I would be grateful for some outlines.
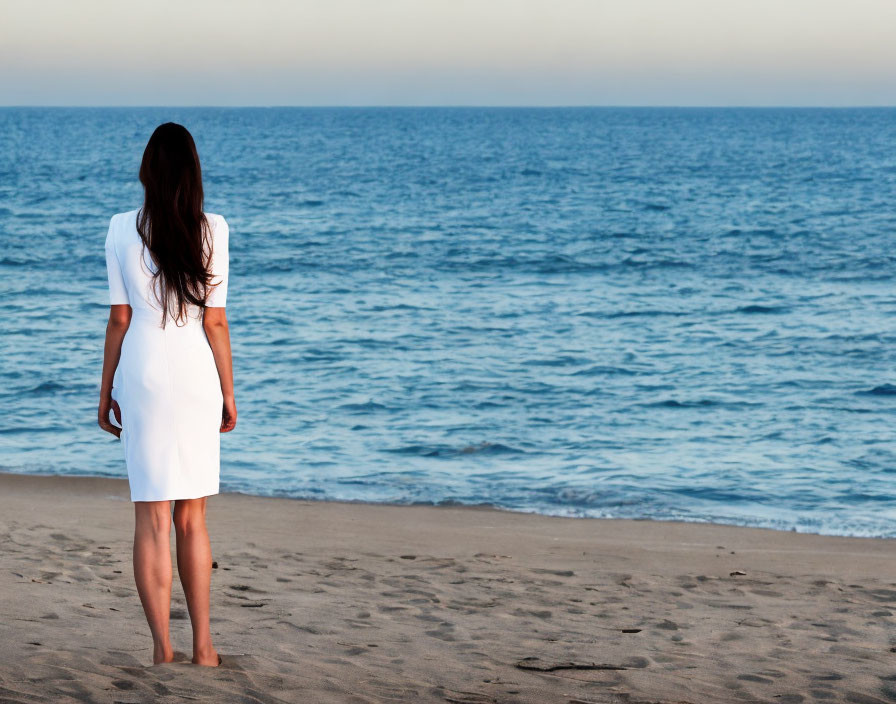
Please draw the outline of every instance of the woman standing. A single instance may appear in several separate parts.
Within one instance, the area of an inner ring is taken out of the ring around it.
[[[225,309],[228,280],[228,227],[223,217],[203,212],[203,189],[199,159],[191,134],[181,125],[166,122],[154,131],[145,149],[139,175],[146,196],[140,209],[112,216],[105,246],[111,305],[106,333],[98,425],[122,440],[135,516],[133,559],[136,585],[154,641],[153,663],[172,662],[174,655],[169,636],[172,571],[170,555],[171,500],[176,534],[178,572],[185,592],[193,633],[193,664],[216,666],[221,661],[212,643],[209,622],[210,585],[212,558],[205,520],[206,498],[219,492],[220,433],[234,429],[236,420],[229,333]],[[110,410],[119,424],[110,421]]]

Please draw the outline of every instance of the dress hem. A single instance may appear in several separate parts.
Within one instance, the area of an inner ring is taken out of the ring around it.
[[[158,498],[146,499],[144,498],[138,499],[131,497],[131,503],[146,502],[167,501],[190,500],[209,497],[220,494],[220,490],[209,493],[203,493],[196,496],[183,496],[164,498]]]

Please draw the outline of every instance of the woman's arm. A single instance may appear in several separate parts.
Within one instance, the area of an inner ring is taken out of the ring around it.
[[[205,307],[204,312],[203,325],[214,357],[220,380],[222,393],[224,399],[220,432],[229,432],[235,428],[237,416],[234,393],[231,348],[228,323],[224,307]]]
[[[111,397],[114,374],[119,363],[122,343],[130,323],[132,311],[130,305],[124,304],[110,305],[110,312],[106,330],[99,406],[98,411],[98,421],[101,428],[106,431],[120,438],[121,428],[114,425],[109,419],[109,411],[112,410],[117,421],[121,424],[121,414],[119,406]]]

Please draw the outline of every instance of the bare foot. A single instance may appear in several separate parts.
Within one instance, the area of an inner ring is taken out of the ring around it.
[[[221,659],[216,650],[212,646],[201,650],[194,650],[194,655],[191,663],[206,666],[215,667],[221,664]]]
[[[153,664],[155,665],[173,662],[175,655],[170,643],[163,646],[154,647],[153,656]]]

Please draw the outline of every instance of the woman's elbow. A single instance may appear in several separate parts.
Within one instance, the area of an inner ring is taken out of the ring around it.
[[[222,307],[209,307],[204,309],[203,321],[203,325],[205,329],[214,328],[226,328],[228,324],[225,309]]]
[[[126,330],[129,326],[133,309],[128,305],[122,304],[117,304],[110,307],[110,313],[107,325],[108,328],[114,330]]]

